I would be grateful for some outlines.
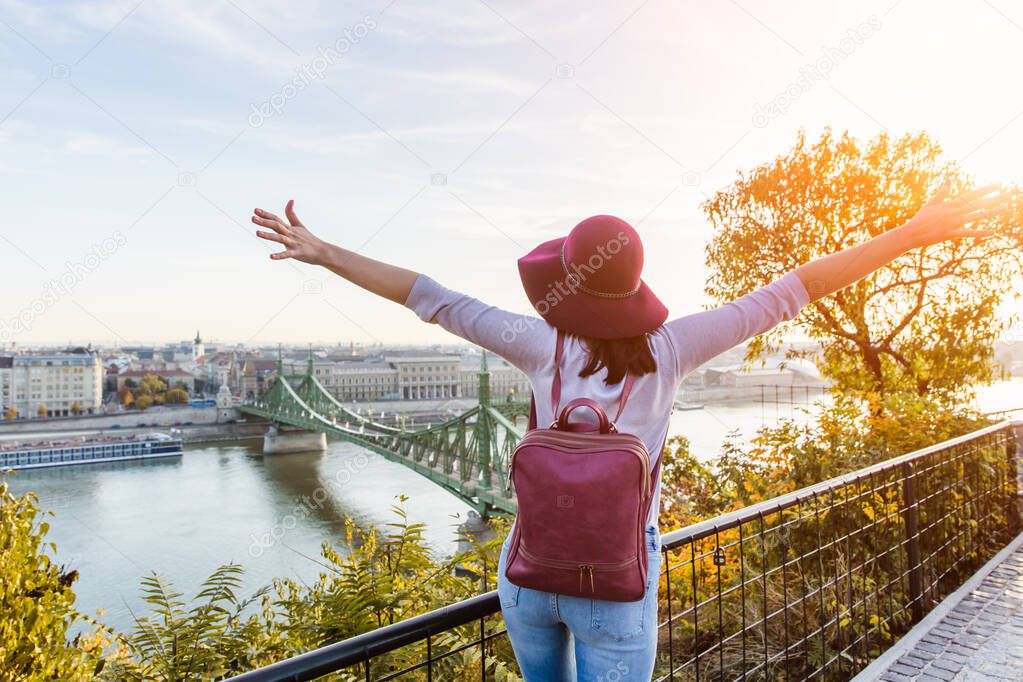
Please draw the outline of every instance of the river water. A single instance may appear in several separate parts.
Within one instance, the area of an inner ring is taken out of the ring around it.
[[[317,562],[322,541],[337,542],[343,538],[345,517],[364,527],[396,520],[390,509],[402,494],[409,497],[403,505],[412,521],[426,524],[426,539],[438,554],[454,550],[454,531],[470,508],[452,495],[409,470],[348,443],[332,442],[324,453],[263,456],[260,442],[189,446],[182,457],[164,460],[98,464],[24,471],[6,476],[13,494],[34,490],[43,508],[53,511],[48,539],[57,543],[57,561],[79,570],[78,608],[91,615],[104,608],[103,621],[117,629],[130,629],[134,615],[146,611],[139,594],[139,579],[155,570],[189,597],[216,566],[233,561],[245,567],[243,596],[281,576],[310,581],[322,568]],[[804,420],[807,403],[708,405],[705,409],[675,412],[668,435],[688,435],[694,451],[701,459],[715,456],[729,431],[738,428],[744,442],[761,426],[785,418]],[[984,411],[1023,407],[1023,378],[981,388],[978,406]]]

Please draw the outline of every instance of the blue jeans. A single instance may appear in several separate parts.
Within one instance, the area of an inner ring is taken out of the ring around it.
[[[505,565],[511,533],[503,546],[498,565],[498,592],[506,628],[522,674],[526,682],[623,682],[630,680],[649,682],[652,676],[656,651],[658,618],[657,595],[661,562],[660,538],[653,526],[646,528],[646,547],[648,554],[648,573],[646,593],[643,599],[635,602],[619,602],[562,595],[513,585],[505,576]]]

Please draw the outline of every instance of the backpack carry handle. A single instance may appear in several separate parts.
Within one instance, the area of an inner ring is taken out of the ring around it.
[[[557,419],[552,423],[551,428],[563,430],[570,430],[568,422],[569,417],[572,411],[579,407],[588,407],[597,415],[599,422],[599,430],[603,435],[617,430],[610,421],[599,403],[589,398],[576,398],[565,405]]]

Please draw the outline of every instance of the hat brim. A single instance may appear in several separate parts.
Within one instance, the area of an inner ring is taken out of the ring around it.
[[[594,338],[607,339],[634,337],[653,331],[665,323],[669,311],[641,279],[637,293],[624,297],[606,297],[594,295],[568,285],[561,259],[561,251],[565,236],[542,243],[518,260],[518,268],[525,291],[536,312],[550,324],[565,331]]]

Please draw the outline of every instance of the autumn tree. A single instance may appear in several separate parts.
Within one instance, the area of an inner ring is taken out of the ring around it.
[[[170,404],[178,404],[187,403],[189,399],[189,395],[187,391],[181,388],[175,388],[167,391],[165,398],[166,402]]]
[[[996,229],[995,237],[958,239],[914,249],[854,284],[807,305],[794,323],[824,348],[817,366],[845,395],[865,399],[874,415],[882,413],[885,395],[902,392],[938,397],[951,404],[970,397],[973,384],[993,381],[992,345],[1012,321],[995,319],[995,311],[1023,266],[1020,252],[1023,191],[1010,188],[1011,212],[973,227]],[[827,130],[813,143],[800,133],[792,149],[770,162],[740,174],[733,184],[707,200],[702,207],[716,230],[705,256],[711,272],[705,291],[720,302],[736,299],[807,261],[850,247],[906,223],[932,195],[943,177],[951,181],[951,196],[970,188],[972,180],[953,162],[942,159],[940,145],[923,132],[895,138],[884,132],[866,143]],[[749,363],[766,352],[778,351],[781,326],[750,341],[746,358]],[[790,349],[785,356],[792,359],[802,354]]]
[[[164,394],[167,390],[167,383],[161,378],[154,374],[146,374],[141,381],[137,393],[148,395]]]
[[[105,663],[104,649],[109,643],[109,632],[94,620],[76,610],[73,588],[79,572],[59,565],[51,556],[55,547],[46,539],[49,523],[32,493],[16,496],[9,492],[5,481],[0,480],[0,616],[0,680],[93,680],[102,670]],[[84,630],[75,636],[74,630]]]
[[[12,421],[17,419],[18,413],[15,408],[11,407],[12,408],[7,408],[4,412],[4,418],[8,421]]]
[[[70,409],[73,415],[79,415],[82,413],[82,409],[78,401],[76,400],[72,402]]]
[[[135,400],[134,404],[136,408],[140,410],[144,410],[150,407],[153,403],[153,396],[146,394],[140,394]]]
[[[48,413],[46,406],[44,404],[40,404],[37,410],[37,416],[42,417],[46,417]]]

